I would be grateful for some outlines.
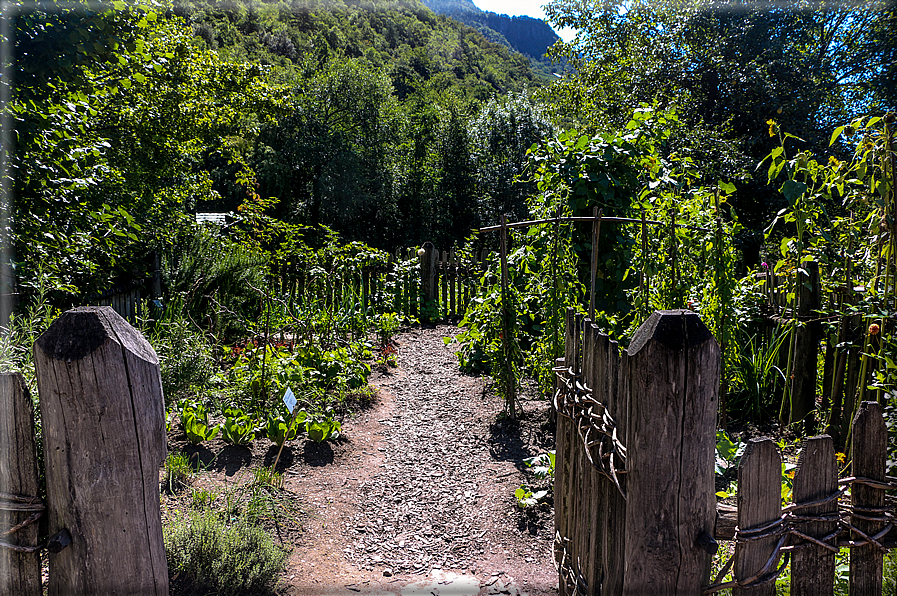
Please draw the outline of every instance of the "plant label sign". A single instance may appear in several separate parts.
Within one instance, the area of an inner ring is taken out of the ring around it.
[[[291,414],[293,413],[294,409],[297,404],[297,400],[291,388],[287,388],[283,398],[283,401],[286,406]]]

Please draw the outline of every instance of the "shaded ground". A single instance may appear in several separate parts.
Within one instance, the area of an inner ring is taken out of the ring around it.
[[[269,528],[284,544],[293,548],[283,582],[285,595],[388,594],[556,594],[557,577],[552,563],[553,515],[551,504],[520,511],[513,494],[517,486],[539,482],[527,470],[523,459],[554,447],[553,428],[547,423],[548,403],[536,400],[523,400],[526,415],[518,422],[499,419],[503,402],[485,388],[483,378],[460,374],[454,345],[445,346],[442,339],[457,332],[451,325],[410,330],[397,338],[398,368],[378,370],[370,379],[377,391],[373,405],[345,423],[340,441],[327,443],[297,442],[285,448],[277,467],[286,477],[282,497],[285,515]],[[180,498],[168,498],[167,509],[185,507],[197,491],[208,491],[217,504],[253,478],[253,469],[273,463],[277,451],[258,439],[249,450],[214,441],[196,453],[207,471]],[[171,449],[183,447],[183,441],[171,436]]]

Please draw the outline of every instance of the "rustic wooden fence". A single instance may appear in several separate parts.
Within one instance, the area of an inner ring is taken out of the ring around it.
[[[148,295],[145,284],[127,287],[116,287],[94,295],[88,296],[87,301],[90,306],[109,306],[118,314],[132,324],[136,324],[139,317],[143,316],[143,302]]]
[[[475,290],[475,285],[485,269],[490,253],[484,249],[475,258],[463,257],[454,249],[440,251],[427,241],[421,249],[401,248],[390,254],[384,265],[359,265],[328,273],[326,284],[315,290],[323,300],[323,306],[329,308],[339,303],[348,292],[357,296],[365,309],[370,308],[374,313],[395,312],[407,317],[418,317],[425,313],[429,319],[456,319],[462,317]],[[130,323],[134,325],[143,314],[145,300],[161,297],[161,282],[157,269],[148,282],[125,287],[115,287],[99,293],[87,296],[84,302],[91,306],[109,306]],[[308,285],[311,276],[296,263],[281,268],[275,285],[293,305]]]
[[[76,308],[61,315],[36,342],[34,350],[41,419],[46,500],[40,499],[31,401],[20,374],[0,375],[0,431],[0,594],[41,595],[40,550],[48,550],[49,576],[46,592],[51,596],[125,594],[168,595],[167,565],[162,536],[158,471],[166,452],[165,420],[158,358],[144,337],[109,307]],[[43,517],[50,537],[38,543],[37,521]]]
[[[617,345],[587,320],[568,312],[564,360],[558,365],[556,474],[555,483],[556,561],[559,567],[559,589],[563,596],[586,594],[699,594],[713,555],[699,544],[712,543],[715,521],[714,452],[719,383],[719,346],[696,314],[690,311],[655,312],[637,332],[627,352],[621,355]]]
[[[458,318],[464,315],[478,279],[485,269],[489,253],[484,250],[474,258],[463,257],[454,249],[440,251],[428,241],[419,249],[401,248],[390,254],[385,264],[349,266],[330,273],[326,282],[313,290],[313,294],[323,294],[325,304],[337,304],[347,294],[358,297],[363,307],[376,313],[395,312],[407,317],[424,316],[429,319]],[[280,270],[279,283],[281,291],[288,296],[290,303],[295,303],[312,284],[322,282],[297,264],[292,264]]]
[[[713,473],[719,370],[719,347],[695,313],[688,311],[655,312],[636,334],[624,354],[587,319],[568,313],[564,358],[558,360],[557,435],[555,490],[555,552],[561,595],[624,594],[699,595],[732,588],[734,594],[775,594],[775,580],[790,561],[791,595],[833,594],[836,554],[840,548],[850,548],[850,594],[881,595],[883,554],[895,545],[894,504],[885,491],[897,489],[897,479],[885,476],[887,432],[879,403],[862,402],[851,426],[851,476],[840,479],[833,440],[826,434],[805,440],[793,481],[793,503],[782,508],[782,460],[772,439],[752,439],[739,463],[737,507],[717,506]],[[735,540],[734,553],[714,579],[710,577],[711,558],[724,540]]]

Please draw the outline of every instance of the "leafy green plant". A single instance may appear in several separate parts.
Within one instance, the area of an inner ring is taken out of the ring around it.
[[[523,484],[522,486],[515,491],[515,497],[520,508],[525,508],[537,505],[545,500],[549,494],[549,490],[544,490],[533,492]]]
[[[234,445],[249,445],[255,437],[254,426],[252,418],[240,409],[236,408],[227,408],[224,413],[225,417],[224,423],[221,425],[222,437],[225,441]]]
[[[727,410],[740,419],[748,421],[758,421],[775,412],[777,405],[777,389],[781,388],[785,381],[785,375],[778,365],[780,349],[790,335],[784,328],[767,341],[756,335],[752,336],[745,342],[740,342],[742,347],[737,353],[737,357],[730,367],[730,375],[732,387],[727,398]]]
[[[715,473],[726,480],[727,484],[730,485],[734,472],[736,472],[742,455],[747,445],[740,441],[737,444],[732,442],[727,433],[722,430],[718,430],[716,434],[716,456]],[[728,492],[728,485],[725,490],[717,491],[716,496],[720,498],[727,498],[735,494],[734,492]]]
[[[398,314],[394,312],[378,314],[374,319],[377,336],[382,349],[392,342],[393,337],[400,327],[400,318]]]
[[[332,412],[323,412],[317,414],[309,415],[305,421],[305,426],[308,438],[316,442],[322,442],[326,440],[334,440],[340,437],[341,423],[333,419]]]
[[[185,454],[178,452],[172,452],[167,455],[164,466],[164,472],[163,489],[170,494],[174,494],[181,491],[188,486],[193,474],[193,469],[188,458]]]
[[[196,592],[235,596],[239,594],[271,594],[284,567],[288,553],[275,545],[269,533],[253,523],[245,516],[238,517],[235,522],[229,525],[214,511],[204,507],[192,510],[185,518],[176,519],[163,528],[164,541],[170,575],[183,577],[185,582]]]
[[[276,408],[268,413],[265,426],[265,435],[271,442],[280,447],[287,441],[296,438],[301,424],[304,422],[307,415],[304,411],[299,411],[295,417],[284,407],[276,407]]]
[[[555,451],[552,450],[523,460],[524,464],[531,469],[536,478],[540,480],[547,481],[548,487],[542,490],[534,490],[523,484],[514,493],[517,503],[520,508],[527,508],[538,504],[547,500],[553,489],[551,482],[554,478],[555,466]]]
[[[524,464],[531,468],[533,472],[538,479],[544,479],[553,480],[555,471],[555,459],[556,453],[554,449],[549,451],[523,460]]]
[[[208,414],[203,404],[187,400],[182,400],[179,404],[180,416],[181,424],[189,442],[193,445],[197,445],[205,441],[209,441],[215,438],[221,430],[221,426],[209,426]]]

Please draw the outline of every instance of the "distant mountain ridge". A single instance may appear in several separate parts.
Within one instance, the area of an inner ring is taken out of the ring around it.
[[[560,38],[545,21],[527,16],[510,16],[482,10],[470,0],[422,0],[423,4],[438,14],[444,14],[478,30],[489,40],[504,45],[538,61],[542,60],[548,48]]]

